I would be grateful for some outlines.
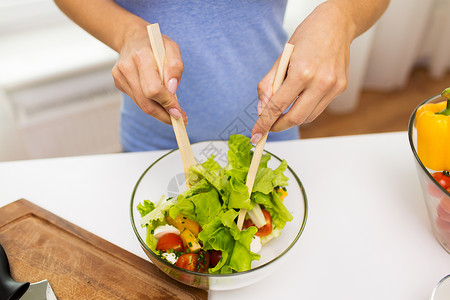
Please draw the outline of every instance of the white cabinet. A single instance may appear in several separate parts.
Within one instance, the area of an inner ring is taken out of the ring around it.
[[[50,0],[5,1],[0,0],[0,161],[117,152],[121,151],[119,139],[119,115],[122,95],[115,88],[111,74],[111,70],[117,57],[116,53],[89,35],[65,17]],[[30,14],[33,9],[36,13]]]

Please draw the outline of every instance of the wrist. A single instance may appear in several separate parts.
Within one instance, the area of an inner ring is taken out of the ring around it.
[[[341,22],[341,24],[344,29],[346,34],[349,38],[350,44],[359,34],[357,28],[358,28],[357,23],[357,13],[349,2],[349,1],[330,0],[320,4],[317,9],[321,10],[325,10],[325,14],[331,15]]]
[[[144,34],[142,33],[146,34],[146,28],[149,23],[139,17],[133,15],[121,25],[123,31],[115,36],[116,38],[113,43],[114,43],[113,47],[119,54],[126,43],[140,35]]]

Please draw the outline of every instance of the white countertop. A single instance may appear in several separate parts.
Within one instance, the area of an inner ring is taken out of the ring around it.
[[[220,292],[210,292],[210,299],[292,299],[367,299],[400,300],[428,299],[436,283],[450,272],[450,257],[433,237],[406,132],[385,134],[377,134],[301,140],[286,142],[268,143],[266,149],[285,159],[301,179],[308,197],[309,213],[305,231],[290,254],[289,262],[284,264],[274,273],[254,285],[234,291]],[[142,173],[152,162],[167,151],[149,152],[101,155],[11,162],[0,163],[0,207],[22,197],[113,243],[146,259],[131,229],[129,218],[129,202],[134,185]]]

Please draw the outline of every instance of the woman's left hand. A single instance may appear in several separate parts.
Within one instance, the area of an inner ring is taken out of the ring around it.
[[[350,45],[355,36],[355,26],[344,10],[329,2],[324,2],[315,9],[296,29],[289,42],[295,46],[292,54],[285,81],[275,94],[272,93],[272,85],[280,57],[258,85],[259,102],[257,110],[260,117],[257,121],[252,131],[252,142],[257,143],[263,134],[269,131],[282,131],[301,124],[313,121],[329,104],[334,98],[345,90],[347,85],[350,53]],[[285,112],[291,104],[290,110]]]

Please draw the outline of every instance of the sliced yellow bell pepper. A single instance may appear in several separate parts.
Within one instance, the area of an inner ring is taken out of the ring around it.
[[[196,222],[187,218],[182,214],[180,214],[176,217],[175,218],[171,218],[169,214],[167,214],[166,219],[167,223],[175,227],[181,232],[182,232],[186,229],[188,229],[194,234],[195,238],[201,230],[201,226]]]
[[[200,250],[201,249],[201,245],[199,243],[197,239],[189,229],[185,229],[180,235],[181,240],[182,240],[185,247],[190,249],[191,252],[196,252]]]
[[[422,162],[427,168],[438,171],[445,170],[450,170],[450,88],[448,88],[442,92],[442,96],[448,99],[439,103],[431,104],[425,104],[418,108],[416,115],[417,141],[417,148],[419,157]]]
[[[288,194],[283,188],[276,188],[275,192],[278,194],[280,200],[283,201],[284,199]]]

